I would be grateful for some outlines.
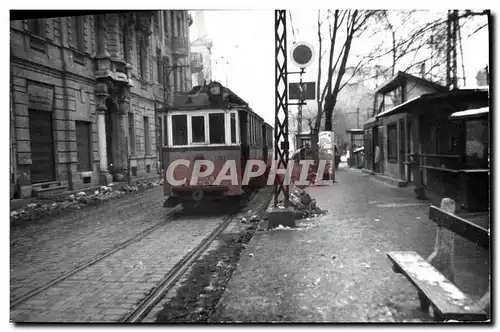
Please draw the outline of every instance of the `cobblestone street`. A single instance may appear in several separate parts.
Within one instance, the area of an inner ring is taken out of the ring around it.
[[[109,322],[118,321],[138,304],[178,262],[190,252],[221,223],[226,213],[191,214],[182,212],[174,215],[180,208],[167,209],[162,206],[164,198],[159,188],[141,194],[80,211],[71,217],[48,219],[36,224],[13,226],[11,233],[11,299],[18,304],[11,308],[11,320],[17,322]],[[125,241],[132,239],[154,225],[159,225],[145,236],[71,275],[23,300],[24,296],[74,268],[113,249]]]
[[[10,246],[11,250],[10,273],[11,300],[14,300],[49,281],[53,278],[93,258],[99,254],[116,246],[165,218],[172,211],[161,207],[164,198],[160,187],[138,195],[135,195],[101,206],[75,211],[69,215],[41,220],[36,223],[30,223],[26,226],[22,224],[14,224],[11,228]]]

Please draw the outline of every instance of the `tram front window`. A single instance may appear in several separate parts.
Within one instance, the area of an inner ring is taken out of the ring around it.
[[[188,145],[187,117],[187,115],[172,115],[172,129],[173,145],[176,146]]]
[[[192,142],[195,143],[205,143],[205,117],[203,116],[192,116],[191,118],[192,134]]]
[[[214,113],[209,115],[209,124],[210,144],[226,144],[225,137],[225,113]]]

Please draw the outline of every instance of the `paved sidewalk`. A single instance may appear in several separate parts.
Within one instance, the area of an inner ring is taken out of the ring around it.
[[[411,188],[397,188],[377,181],[358,170],[342,169],[336,173],[336,184],[324,187],[313,187],[306,189],[317,201],[319,207],[330,211],[327,215],[299,222],[297,229],[274,230],[255,234],[234,273],[218,309],[212,321],[271,322],[363,322],[427,321],[431,318],[420,310],[416,289],[402,275],[394,273],[386,255],[387,251],[414,250],[426,257],[432,252],[435,238],[436,225],[428,219],[429,202],[417,200]],[[456,250],[457,286],[477,299],[487,290],[488,264],[487,253],[462,239],[456,238]]]

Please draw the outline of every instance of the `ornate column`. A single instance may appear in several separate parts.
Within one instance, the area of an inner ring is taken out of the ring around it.
[[[99,166],[100,174],[100,185],[106,185],[112,182],[112,178],[108,171],[107,162],[107,154],[106,131],[106,122],[105,117],[107,110],[106,104],[106,100],[108,96],[107,85],[104,83],[98,83],[96,87],[96,100],[97,104],[96,108],[97,114],[98,141],[99,149],[99,154],[100,162]]]

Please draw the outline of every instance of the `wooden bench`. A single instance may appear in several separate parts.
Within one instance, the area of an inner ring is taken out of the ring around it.
[[[438,224],[434,251],[426,261],[423,257],[413,251],[400,251],[387,253],[388,258],[392,261],[395,272],[404,274],[407,278],[418,290],[421,309],[428,311],[431,307],[435,320],[484,321],[489,319],[490,295],[489,289],[479,302],[475,302],[454,285],[454,239],[457,234],[475,243],[482,248],[489,250],[489,231],[455,215],[455,202],[448,198],[444,198],[441,203],[441,209],[431,205],[429,213],[429,218]]]

